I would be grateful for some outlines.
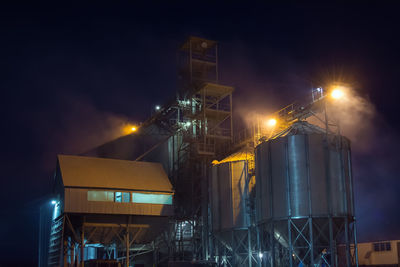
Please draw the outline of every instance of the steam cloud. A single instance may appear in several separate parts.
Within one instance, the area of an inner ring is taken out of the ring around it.
[[[87,151],[106,142],[124,135],[123,129],[128,125],[128,119],[123,116],[98,110],[89,100],[78,96],[65,96],[57,103],[57,107],[52,114],[47,114],[37,113],[34,127],[37,140],[40,140],[42,149],[41,157],[42,166],[43,170],[48,171],[54,169],[55,163],[55,155],[60,154],[79,154]]]
[[[360,152],[365,152],[369,150],[371,141],[374,137],[375,133],[374,120],[376,116],[376,107],[365,97],[360,96],[357,92],[348,88],[348,89],[343,88],[344,92],[344,96],[340,99],[331,99],[329,94],[326,99],[326,109],[328,122],[334,125],[329,126],[330,130],[334,132],[338,132],[347,137],[352,141],[354,147]],[[325,129],[325,125],[315,117],[312,116],[307,119],[307,121],[320,127]],[[323,110],[316,115],[320,118],[325,119]]]
[[[355,187],[355,200],[358,232],[359,241],[365,241],[397,238],[400,234],[398,228],[397,205],[400,201],[400,189],[398,185],[396,174],[400,172],[400,167],[397,160],[397,154],[400,149],[397,140],[396,131],[386,123],[373,104],[367,97],[363,97],[354,90],[349,89],[345,93],[345,98],[335,101],[331,100],[327,101],[327,113],[328,119],[331,123],[340,125],[340,133],[352,140],[353,168]],[[266,117],[274,111],[279,110],[276,106],[277,101],[264,97],[250,103],[242,102],[238,103],[238,113],[249,126],[257,114],[265,114]],[[323,124],[315,117],[311,117],[306,121],[324,128]],[[316,115],[323,119],[325,114],[321,112]],[[285,99],[285,92],[282,92],[282,99]],[[330,130],[338,130],[333,125]],[[264,93],[254,92],[259,96]]]

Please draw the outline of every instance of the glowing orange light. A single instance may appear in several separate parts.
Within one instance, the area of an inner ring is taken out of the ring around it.
[[[133,124],[129,124],[129,123],[125,125],[121,128],[121,133],[124,135],[128,135],[138,131],[138,126],[137,126]]]
[[[331,97],[335,99],[339,99],[343,97],[344,95],[344,93],[342,89],[338,87],[336,88],[335,89],[331,91]]]
[[[277,123],[277,120],[273,118],[272,118],[267,121],[267,125],[270,127],[274,127]]]

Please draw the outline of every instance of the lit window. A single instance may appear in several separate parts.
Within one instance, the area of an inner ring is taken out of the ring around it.
[[[130,193],[128,192],[115,192],[115,202],[119,202],[128,203],[130,202]]]
[[[88,201],[114,201],[114,193],[109,191],[88,191],[88,193],[87,197]]]
[[[115,202],[122,202],[122,192],[115,192]]]
[[[172,205],[172,195],[162,194],[156,194],[136,193],[132,193],[132,202],[136,203],[155,204],[159,204]]]
[[[128,203],[130,202],[130,193],[126,192],[122,193],[123,195],[123,202]]]

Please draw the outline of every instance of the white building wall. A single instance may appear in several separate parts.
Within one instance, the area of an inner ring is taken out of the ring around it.
[[[392,240],[388,241],[371,242],[363,243],[358,243],[358,253],[359,265],[392,265],[399,264],[398,245],[399,240]],[[391,251],[374,251],[374,243],[384,243],[389,241],[391,246]]]

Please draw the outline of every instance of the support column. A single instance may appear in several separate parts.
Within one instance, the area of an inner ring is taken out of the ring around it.
[[[77,242],[75,249],[75,261],[74,264],[75,262],[77,267],[78,266],[80,265],[79,256],[79,252],[78,254],[79,249],[79,245]]]
[[[333,227],[333,220],[331,214],[329,217],[329,243],[330,249],[329,247],[330,255],[330,263],[329,261],[330,266],[334,266],[334,259],[333,259],[335,254],[334,253],[334,244]]]
[[[84,245],[85,247],[84,238],[84,225],[82,225],[81,236],[81,267],[84,267]]]
[[[71,251],[71,258],[70,256],[71,260],[71,265],[74,266],[75,264],[75,253],[76,255],[75,250],[75,240],[72,240]]]
[[[209,197],[208,187],[207,164],[207,160],[203,160],[205,161],[202,161],[202,176],[201,181],[202,191],[201,193],[202,197],[201,201],[202,205],[202,240],[202,255],[201,259],[209,260],[209,250],[208,246],[209,242],[209,238],[208,215],[208,195]]]
[[[349,231],[349,227],[348,218],[346,215],[345,220],[345,243],[346,262],[346,266],[352,267],[351,263],[350,254],[351,256],[350,248]]]
[[[255,229],[256,230],[256,234],[257,250],[257,257],[256,255],[257,263],[257,267],[261,267],[262,265],[262,257],[259,257],[259,253],[263,253],[262,250],[260,240],[260,227],[258,224]]]
[[[125,238],[126,244],[126,267],[129,267],[129,251],[130,247],[129,236],[129,227],[127,224],[127,230]]]
[[[67,240],[64,240],[63,249],[63,262],[64,266],[68,266],[68,261],[70,258],[70,252],[71,254],[69,243]]]
[[[247,233],[248,237],[248,261],[249,267],[252,267],[252,249],[251,234],[251,230],[249,226]]]

